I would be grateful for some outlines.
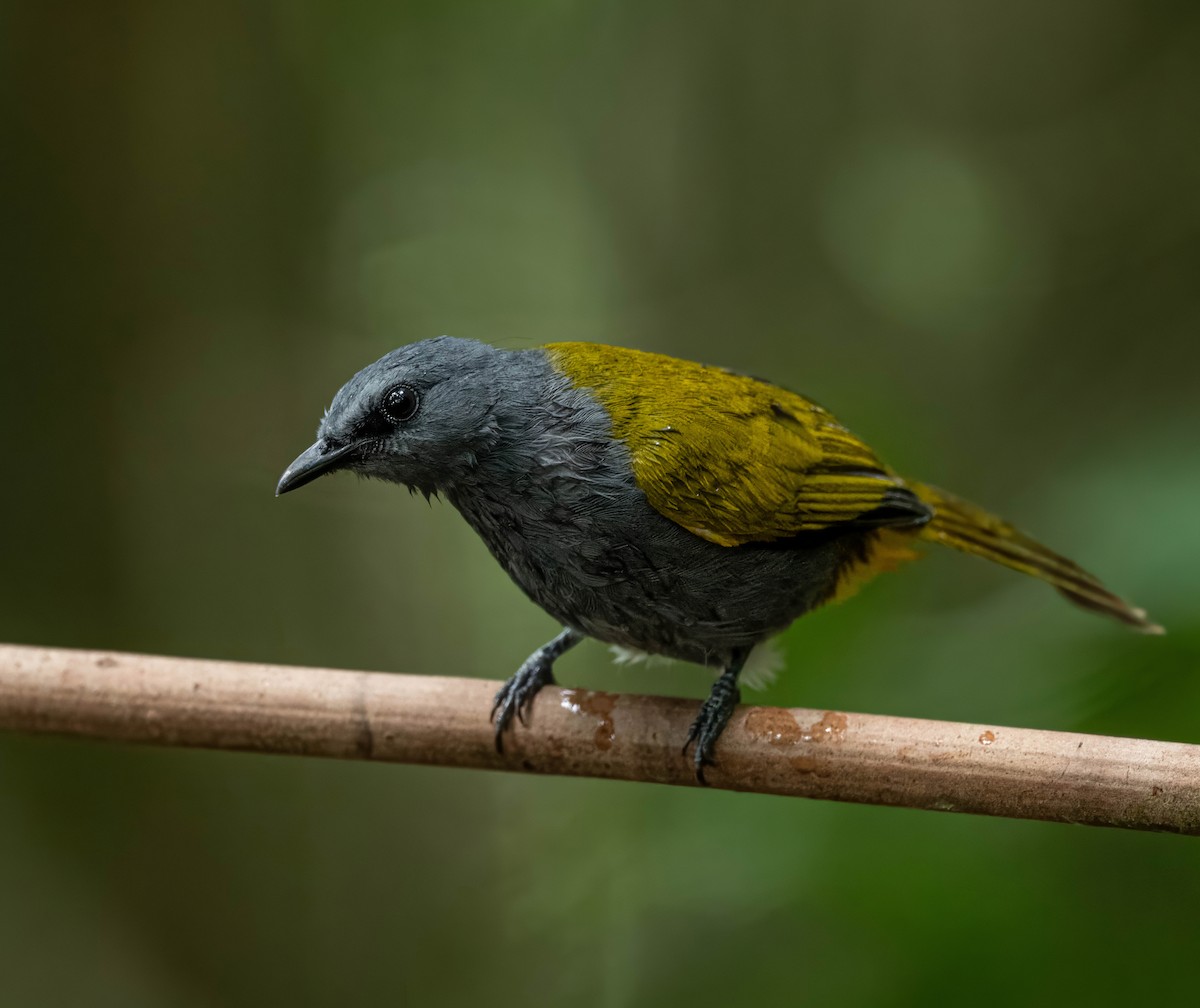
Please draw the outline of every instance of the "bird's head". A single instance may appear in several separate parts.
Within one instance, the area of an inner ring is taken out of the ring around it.
[[[480,454],[495,440],[497,427],[494,409],[501,396],[499,373],[505,352],[474,341],[441,337],[398,348],[360,371],[338,391],[318,428],[317,440],[290,464],[277,484],[276,495],[296,489],[329,472],[345,470],[402,484],[426,493],[449,488],[470,475]]]

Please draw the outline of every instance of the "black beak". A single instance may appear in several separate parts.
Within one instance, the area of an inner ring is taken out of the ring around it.
[[[320,476],[336,469],[339,465],[357,446],[354,442],[338,448],[330,448],[323,440],[319,440],[303,452],[289,465],[280,478],[276,490],[278,496],[308,484]]]

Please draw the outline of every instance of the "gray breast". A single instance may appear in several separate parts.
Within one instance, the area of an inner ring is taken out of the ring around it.
[[[612,434],[608,414],[589,392],[575,388],[553,368],[539,350],[508,354],[504,387],[516,391],[497,407],[500,438],[466,484],[447,489],[448,496],[517,584],[540,606],[564,624],[605,642],[704,664],[724,664],[734,649],[753,645],[825,599],[838,571],[861,537],[817,537],[791,543],[721,547],[692,534],[655,511],[635,483],[626,449]]]

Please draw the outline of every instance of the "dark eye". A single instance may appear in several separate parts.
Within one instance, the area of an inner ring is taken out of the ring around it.
[[[390,420],[396,423],[400,423],[410,420],[416,414],[419,404],[419,399],[414,389],[404,385],[399,385],[389,390],[384,396],[380,406],[380,411]]]

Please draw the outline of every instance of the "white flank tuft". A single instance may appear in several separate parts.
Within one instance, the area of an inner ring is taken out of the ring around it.
[[[645,662],[648,667],[659,666],[670,663],[672,659],[659,655],[654,655],[635,649],[613,644],[609,646],[615,664],[622,665],[633,665]]]
[[[769,640],[755,647],[745,665],[739,679],[740,683],[749,689],[760,690],[771,684],[783,666],[783,656],[775,640]],[[653,655],[639,650],[618,645],[610,645],[609,649],[616,664],[624,666],[644,663],[649,667],[659,666],[672,663],[673,659],[659,655]],[[714,670],[714,674],[719,674],[719,670]]]
[[[741,684],[752,690],[762,690],[773,682],[784,665],[784,657],[776,641],[772,639],[764,642],[753,649],[739,678]]]

